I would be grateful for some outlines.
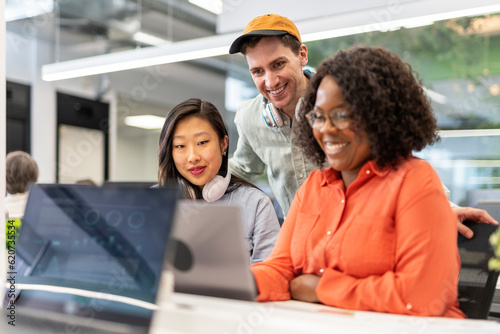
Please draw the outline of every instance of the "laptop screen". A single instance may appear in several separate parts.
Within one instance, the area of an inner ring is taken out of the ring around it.
[[[188,200],[179,200],[177,208],[176,222],[172,234],[176,248],[175,257],[169,263],[169,269],[174,273],[174,290],[178,292],[253,301],[257,295],[254,279],[250,269],[250,254],[248,244],[243,232],[242,212],[240,206],[223,203],[210,203]]]
[[[151,306],[155,301],[172,224],[176,200],[176,190],[168,188],[144,189],[133,187],[95,187],[47,184],[34,186],[31,190],[16,250],[21,263],[26,267],[19,275],[17,282],[21,290],[18,305],[34,307],[43,306],[44,310],[51,309],[56,312],[78,315],[84,311],[88,312],[90,306],[94,305],[93,316],[115,321],[119,319],[135,322],[144,320],[148,321],[151,314]]]

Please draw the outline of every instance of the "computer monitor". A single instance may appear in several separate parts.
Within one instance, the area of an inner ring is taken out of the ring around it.
[[[134,333],[147,332],[155,306],[156,298],[176,206],[176,191],[172,188],[143,189],[135,187],[86,187],[74,185],[40,184],[31,189],[16,249],[19,264],[12,271],[16,276],[17,295],[14,302],[18,310],[27,317],[59,319],[63,322],[81,323],[84,328],[93,327],[89,332],[98,332],[96,328],[124,326]],[[23,271],[16,270],[24,265]],[[29,321],[32,325],[38,322]],[[12,303],[12,298],[7,302]]]
[[[477,207],[480,203],[489,202],[500,202],[500,189],[474,189],[467,191],[466,199],[466,206],[473,207]]]

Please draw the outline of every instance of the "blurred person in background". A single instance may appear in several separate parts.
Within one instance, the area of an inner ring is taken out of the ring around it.
[[[5,199],[5,206],[8,212],[8,217],[12,219],[17,218],[22,218],[24,215],[26,205],[29,193],[29,189],[31,185],[37,182],[39,173],[37,163],[28,153],[21,151],[14,151],[7,154],[6,159],[6,187],[7,195]]]

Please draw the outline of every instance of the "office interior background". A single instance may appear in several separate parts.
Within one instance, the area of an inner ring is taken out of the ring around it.
[[[190,97],[196,97],[213,102],[220,110],[230,131],[230,154],[234,151],[237,133],[233,120],[238,105],[257,94],[242,55],[227,55],[229,44],[253,17],[267,13],[277,13],[291,18],[297,25],[309,50],[309,66],[314,67],[337,51],[359,43],[385,47],[397,53],[410,63],[419,75],[432,103],[441,129],[441,141],[417,154],[431,163],[437,170],[443,183],[451,190],[451,201],[461,205],[471,205],[468,197],[473,190],[500,188],[500,8],[497,1],[362,0],[349,2],[320,0],[299,1],[227,0],[200,1],[190,0],[5,0],[7,107],[7,151],[22,149],[32,154],[40,168],[39,182],[73,183],[82,179],[91,179],[97,183],[134,181],[155,182],[157,178],[158,139],[165,114],[176,104]],[[182,56],[216,47],[226,50],[212,56],[192,56],[190,60],[182,60]],[[160,53],[176,55],[163,63],[145,66],[145,62]],[[84,70],[74,78],[55,80],[57,74],[76,69]],[[137,124],[137,116],[147,116],[157,122]],[[103,65],[102,73],[91,75],[91,66]],[[127,66],[132,60],[141,64],[126,70],[120,70],[119,65]],[[265,188],[266,177],[256,181]]]

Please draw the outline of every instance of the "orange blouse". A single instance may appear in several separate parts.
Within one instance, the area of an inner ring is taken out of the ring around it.
[[[325,304],[342,308],[412,315],[464,318],[464,314],[458,309],[457,290],[460,261],[457,246],[457,231],[456,216],[450,208],[437,174],[428,163],[417,158],[410,158],[395,170],[391,168],[380,170],[373,161],[366,163],[360,171],[357,178],[346,190],[338,172],[330,168],[314,171],[297,192],[273,250],[266,260],[251,267],[259,290],[258,301],[290,300],[289,283],[294,277],[303,274],[315,274],[322,277],[315,291],[320,301]]]

